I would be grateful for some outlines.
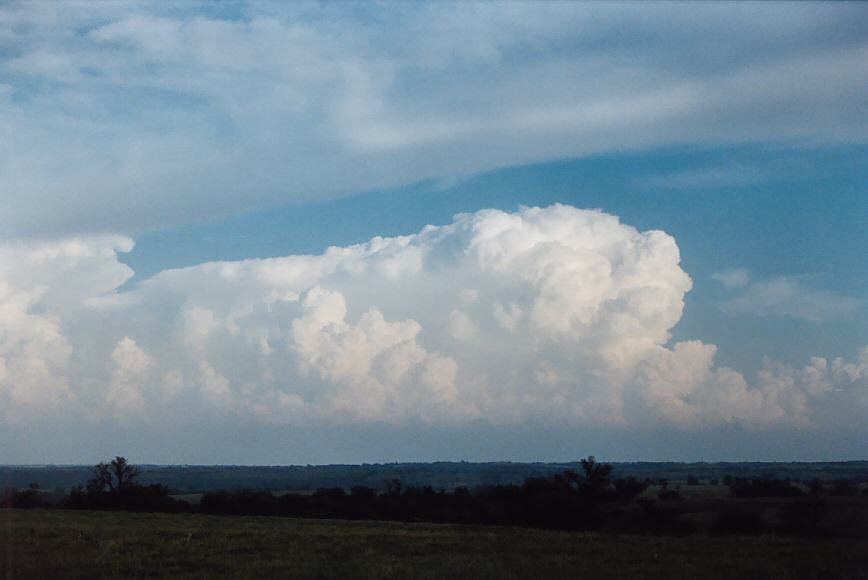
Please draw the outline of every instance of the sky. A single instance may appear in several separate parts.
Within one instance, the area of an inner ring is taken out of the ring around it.
[[[565,461],[592,454],[607,460],[868,460],[868,7],[858,3],[385,3],[10,3],[0,8],[0,464],[91,463],[118,454],[140,463],[275,464],[458,460]]]

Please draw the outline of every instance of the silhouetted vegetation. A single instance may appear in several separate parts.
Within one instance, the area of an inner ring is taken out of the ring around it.
[[[390,478],[376,487],[364,485],[320,487],[314,491],[273,491],[266,489],[208,491],[187,502],[172,496],[169,487],[160,483],[139,484],[141,470],[121,457],[92,467],[86,485],[46,492],[35,481],[25,489],[6,488],[0,502],[6,508],[60,508],[86,510],[157,512],[200,512],[206,514],[283,516],[303,518],[503,525],[553,529],[677,535],[704,532],[714,535],[775,533],[789,535],[863,537],[868,535],[868,506],[861,484],[849,479],[822,480],[815,478],[800,481],[762,477],[722,476],[730,495],[727,497],[714,485],[704,486],[695,475],[686,474],[671,488],[666,477],[615,477],[614,466],[589,457],[553,475],[527,477],[522,483],[441,489],[428,485],[407,485],[399,478]]]
[[[397,479],[387,482],[383,493],[367,487],[353,487],[348,495],[342,488],[322,488],[311,495],[289,494],[278,495],[262,491],[205,493],[200,504],[201,512],[215,514],[278,515],[296,517],[410,521],[521,526],[553,529],[665,534],[685,534],[704,530],[711,534],[760,534],[776,532],[783,534],[841,536],[860,534],[852,524],[841,520],[837,526],[829,525],[824,503],[808,496],[789,482],[771,479],[728,478],[733,500],[720,499],[710,505],[706,500],[698,507],[665,482],[656,493],[656,500],[643,495],[649,485],[634,478],[611,479],[611,465],[597,462],[591,457],[581,462],[581,471],[568,470],[550,477],[530,477],[522,485],[484,486],[473,489],[459,488],[451,492],[425,487],[403,487]],[[702,525],[690,516],[698,511],[711,512],[712,518]],[[782,507],[775,507],[767,498],[796,498]],[[776,517],[780,522],[772,526],[767,517]]]
[[[735,534],[758,535],[768,532],[768,528],[763,517],[762,511],[752,510],[741,505],[736,506],[727,506],[718,513],[708,531],[714,535]]]
[[[786,481],[774,479],[758,479],[734,478],[727,484],[730,489],[731,497],[742,498],[781,497],[791,497],[805,495],[802,490]]]
[[[138,468],[128,463],[124,457],[117,456],[108,463],[102,462],[94,466],[92,478],[88,480],[87,487],[88,491],[98,493],[106,491],[121,494],[130,488],[136,486],[136,480],[140,473]]]
[[[459,487],[475,488],[480,486],[521,485],[528,477],[550,477],[568,470],[582,471],[579,461],[554,463],[470,462],[394,463],[349,465],[215,466],[169,466],[138,464],[139,474],[136,481],[141,485],[158,484],[166,485],[172,493],[198,493],[231,489],[314,490],[321,488],[363,486],[383,491],[388,480],[399,479],[405,487],[432,487],[439,490],[453,490]],[[868,484],[868,461],[848,462],[732,463],[629,462],[611,463],[613,479],[633,478],[654,485],[660,485],[664,482],[685,482],[690,475],[715,486],[726,477],[759,478],[790,480],[795,483],[816,479],[826,482],[845,480],[855,484]],[[38,482],[44,491],[60,487],[68,490],[77,485],[84,485],[92,475],[92,466],[49,466],[0,466],[0,480],[6,486],[24,489],[32,482]]]
[[[658,499],[662,501],[683,501],[685,498],[676,490],[672,490],[664,488],[658,494]]]
[[[29,486],[26,490],[18,490],[15,488],[5,488],[0,496],[0,505],[4,508],[11,508],[30,509],[43,507],[47,507],[49,504],[38,485],[34,483]]]
[[[129,464],[125,458],[119,456],[107,463],[103,462],[93,467],[92,476],[87,483],[86,488],[77,487],[73,488],[66,499],[61,503],[61,507],[72,509],[156,512],[177,512],[192,511],[192,507],[189,503],[171,498],[167,487],[159,484],[140,485],[136,482],[140,470],[135,466]]]
[[[857,495],[859,492],[858,486],[851,482],[846,480],[834,480],[831,484],[827,493],[831,496],[840,497],[849,497]]]
[[[220,514],[273,515],[314,518],[360,519],[510,525],[570,530],[598,529],[603,520],[600,510],[605,506],[628,502],[647,487],[634,479],[611,480],[612,465],[598,463],[591,457],[581,462],[582,473],[570,470],[548,478],[538,477],[529,478],[521,485],[482,486],[471,491],[464,487],[451,491],[436,490],[429,486],[404,488],[398,479],[387,482],[385,492],[379,493],[371,488],[356,485],[348,495],[342,488],[321,488],[311,495],[289,494],[277,495],[263,491],[247,491],[206,493],[200,500],[200,510],[204,513]]]
[[[791,502],[784,507],[781,514],[781,521],[778,527],[779,532],[812,537],[838,535],[849,535],[845,529],[831,529],[829,525],[827,503],[816,497],[813,496]]]

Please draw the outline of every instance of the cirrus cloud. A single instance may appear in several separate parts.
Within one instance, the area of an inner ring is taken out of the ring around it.
[[[750,281],[745,270],[735,269],[714,274],[712,277],[730,289],[739,288],[739,293],[723,302],[720,307],[726,314],[735,315],[774,316],[795,318],[815,323],[819,323],[840,318],[856,311],[862,305],[859,299],[842,295],[828,290],[811,288],[797,278],[789,277],[777,277],[763,281]]]
[[[680,144],[706,146],[767,142],[792,146],[865,143],[868,132],[864,90],[868,77],[868,11],[856,4],[672,5],[536,3],[432,5],[385,4],[374,7],[256,3],[222,6],[210,4],[104,3],[97,4],[12,2],[0,6],[0,132],[16,137],[0,143],[0,237],[116,231],[135,233],[280,204],[305,201],[555,159]],[[675,176],[677,184],[709,185],[709,175]]]

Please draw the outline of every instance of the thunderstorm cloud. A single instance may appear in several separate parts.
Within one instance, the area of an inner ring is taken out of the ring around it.
[[[455,216],[454,222],[402,237],[376,237],[363,244],[330,248],[322,254],[212,263],[162,272],[128,290],[118,290],[134,274],[117,256],[133,247],[126,237],[90,236],[55,242],[11,242],[0,245],[0,421],[8,427],[26,424],[33,430],[63,417],[91,424],[141,418],[154,430],[192,414],[222,420],[298,426],[339,424],[532,425],[546,422],[628,429],[663,424],[691,430],[733,424],[755,428],[824,426],[839,420],[839,409],[868,409],[868,347],[853,361],[815,357],[801,370],[767,360],[754,380],[715,362],[717,347],[697,339],[672,343],[671,332],[681,318],[692,282],[681,266],[677,240],[662,231],[640,231],[601,211],[558,205],[509,213],[493,209]]]

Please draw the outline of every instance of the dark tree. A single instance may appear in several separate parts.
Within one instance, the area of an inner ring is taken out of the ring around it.
[[[597,462],[594,456],[590,456],[586,459],[581,459],[581,465],[585,475],[585,484],[590,492],[594,494],[608,487],[610,483],[610,477],[613,469],[611,464],[605,463],[602,464]]]
[[[87,486],[88,491],[97,493],[105,491],[122,493],[134,485],[139,473],[138,468],[128,463],[124,457],[117,456],[108,463],[103,462],[93,467],[93,477],[88,481]]]
[[[128,464],[127,460],[123,457],[117,456],[110,464],[110,469],[115,484],[115,488],[118,492],[122,492],[128,487],[135,484],[135,481],[139,474],[139,470],[136,466]]]
[[[386,482],[386,495],[390,497],[398,497],[401,495],[402,487],[402,483],[400,479],[394,478]]]
[[[110,471],[109,464],[105,462],[102,462],[93,467],[92,472],[92,477],[87,482],[87,492],[93,494],[105,492],[107,489],[111,489],[112,483],[112,479]]]

